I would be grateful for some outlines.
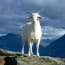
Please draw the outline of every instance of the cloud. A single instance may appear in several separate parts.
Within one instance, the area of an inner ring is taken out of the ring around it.
[[[51,35],[60,35],[58,36],[63,35],[65,34],[65,29],[60,28],[56,28],[49,26],[43,26],[43,34],[48,35],[48,34]],[[46,33],[44,33],[45,30]]]
[[[5,18],[10,19],[8,18],[12,19],[16,19],[19,18],[17,19],[22,18],[23,19],[27,17],[24,13],[24,15],[19,15],[15,14],[11,15],[12,14],[8,15],[4,14],[5,15],[0,15],[0,18]]]
[[[49,17],[44,17],[41,21],[43,22],[40,22],[44,25],[50,26],[58,28],[65,28],[65,21],[61,20],[60,18],[58,19],[53,19]]]
[[[0,34],[0,38],[2,36],[6,36],[8,34]]]
[[[46,21],[42,20],[44,21],[44,24],[45,22],[47,26],[48,25],[61,28],[61,27],[64,28],[65,28],[65,2],[64,4],[65,0],[60,1],[62,0],[26,0],[28,1],[24,0],[23,0],[24,4],[28,4],[26,6],[30,7],[29,8],[30,11],[31,9],[34,10],[32,9],[39,11],[37,10],[42,10],[41,15],[45,17],[46,17],[45,20]],[[57,24],[59,25],[56,25]]]
[[[43,35],[42,39],[51,39],[49,40],[53,39],[57,39],[64,35],[65,33],[65,29],[52,27],[50,26],[43,26],[42,31],[43,31]]]
[[[39,6],[43,4],[43,0],[26,0],[28,1],[24,0],[22,1],[26,4],[30,4],[39,5]]]
[[[43,6],[41,7],[48,5],[49,4],[53,4],[57,2],[57,0],[26,0],[28,1],[24,0],[23,0],[24,4],[30,4],[28,5],[33,4],[39,6]]]

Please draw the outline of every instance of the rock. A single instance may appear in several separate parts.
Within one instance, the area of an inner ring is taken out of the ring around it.
[[[65,65],[65,58],[63,62],[63,58],[56,58],[48,56],[42,56],[40,57],[34,56],[32,57],[24,57],[20,58],[22,57],[17,58],[18,65]]]
[[[4,59],[2,58],[0,58],[0,65],[4,65],[5,63]]]
[[[6,55],[5,59],[3,56],[3,58],[5,62],[5,64],[0,63],[2,64],[0,65],[65,65],[65,58],[58,58],[47,56],[43,56],[39,57],[35,56],[28,57],[27,55],[25,56],[19,56],[15,57],[13,56],[9,56],[7,57]],[[1,56],[0,55],[0,57],[1,57]]]
[[[5,60],[5,64],[3,65],[17,65],[17,60],[15,58],[11,57],[5,57],[4,60]]]
[[[13,56],[17,55],[21,55],[21,53],[19,52],[15,52],[2,49],[0,49],[0,56],[11,56],[15,55]]]

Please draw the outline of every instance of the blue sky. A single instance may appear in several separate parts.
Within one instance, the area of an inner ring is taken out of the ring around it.
[[[33,12],[42,10],[43,11],[39,14],[41,14],[43,18],[41,21],[42,28],[43,34],[42,39],[55,39],[60,37],[65,34],[65,0],[0,0],[0,36],[6,35],[6,34],[10,33],[21,34],[21,30],[22,30],[20,26],[22,26],[28,22],[29,21],[25,18],[29,15],[28,14],[27,12]]]

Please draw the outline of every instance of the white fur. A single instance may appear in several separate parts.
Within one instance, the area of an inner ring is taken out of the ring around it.
[[[37,50],[37,56],[39,56],[39,46],[42,34],[40,23],[39,19],[40,15],[37,13],[32,13],[29,18],[30,19],[33,21],[29,24],[26,24],[23,28],[22,39],[23,43],[22,41],[22,54],[24,54],[24,47],[25,41],[27,41],[29,45],[29,49],[28,56],[31,56],[33,54],[32,49],[32,48],[34,41],[37,45],[36,44]]]

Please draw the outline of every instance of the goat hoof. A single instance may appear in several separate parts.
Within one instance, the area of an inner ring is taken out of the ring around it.
[[[37,53],[37,57],[40,57],[39,53],[38,55]]]
[[[28,58],[29,57],[32,55],[28,54]]]

